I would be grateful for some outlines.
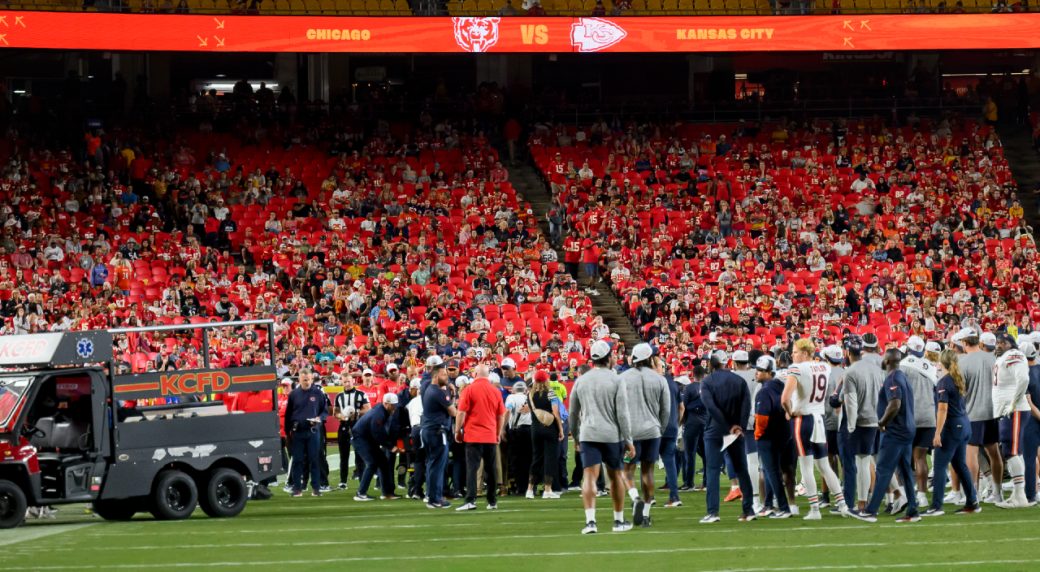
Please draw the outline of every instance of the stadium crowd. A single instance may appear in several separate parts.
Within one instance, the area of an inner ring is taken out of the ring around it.
[[[366,502],[373,477],[387,500],[402,491],[436,509],[458,496],[471,511],[482,488],[492,509],[500,493],[555,499],[570,488],[583,487],[587,532],[595,532],[595,497],[613,493],[615,531],[631,527],[618,507],[627,495],[636,524],[649,525],[657,459],[664,463],[669,508],[681,506],[680,490],[708,486],[709,523],[718,520],[718,472],[725,466],[733,484],[727,501],[743,497],[743,519],[794,513],[796,463],[812,519],[832,500],[837,512],[870,520],[887,493],[894,511],[916,518],[923,455],[950,439],[949,459],[958,478],[951,497],[972,512],[980,499],[1015,507],[1034,501],[1035,449],[1026,459],[1029,375],[1022,377],[1040,314],[1035,247],[996,135],[989,127],[954,118],[891,129],[876,120],[674,127],[601,122],[588,127],[535,126],[529,148],[553,190],[546,237],[483,133],[423,114],[415,125],[381,124],[369,131],[327,120],[304,129],[239,124],[237,136],[190,129],[167,141],[149,140],[132,131],[88,132],[77,150],[36,148],[9,131],[1,180],[0,335],[273,317],[275,355],[260,351],[259,335],[228,327],[202,343],[195,335],[144,334],[118,337],[117,367],[133,372],[273,363],[284,383],[280,408],[292,465],[288,493],[332,491],[323,421],[337,418],[341,490],[350,487],[352,453],[359,482],[354,500]],[[865,360],[873,365],[855,419],[894,430],[879,440],[868,432],[845,444],[837,424],[848,423],[846,377],[835,373]],[[610,283],[647,342],[629,350],[590,308],[600,282]],[[992,347],[1010,370],[1009,396],[987,408],[993,364],[956,367],[937,341],[970,355]],[[960,433],[920,434],[919,414],[938,407]],[[931,510],[941,513],[945,488],[937,470]],[[1001,456],[996,419],[1012,419]],[[1002,498],[1004,456],[1015,494]],[[299,406],[309,391],[322,396],[317,410]],[[901,389],[892,395],[878,391],[887,375]],[[262,111],[274,95],[258,91],[254,102]],[[968,403],[942,401],[953,386]],[[813,467],[824,476],[825,492],[817,495]],[[938,393],[920,390],[921,368]],[[979,458],[984,491],[973,497]],[[698,456],[705,471],[701,485],[694,484]],[[569,439],[579,451],[568,472]],[[580,265],[589,283],[579,288]]]

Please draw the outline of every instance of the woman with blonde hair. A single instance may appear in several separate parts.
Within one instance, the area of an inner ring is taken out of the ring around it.
[[[952,466],[966,497],[966,505],[956,512],[960,514],[971,514],[980,511],[975,488],[966,461],[966,445],[971,432],[971,425],[966,411],[964,397],[966,388],[964,377],[960,369],[956,352],[946,349],[939,356],[940,363],[947,373],[938,383],[936,387],[937,406],[936,429],[932,444],[934,448],[933,466],[934,470],[932,503],[923,516],[942,516],[948,464]]]

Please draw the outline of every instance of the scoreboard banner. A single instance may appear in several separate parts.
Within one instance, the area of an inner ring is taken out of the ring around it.
[[[626,52],[753,52],[1023,49],[1040,48],[1040,13],[986,14],[918,14],[894,15],[646,17],[371,17],[181,15],[0,11],[0,48],[66,49],[120,51],[417,53]]]

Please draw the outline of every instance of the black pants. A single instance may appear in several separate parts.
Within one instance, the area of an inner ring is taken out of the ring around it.
[[[345,483],[349,481],[351,477],[349,464],[349,460],[351,449],[351,433],[349,425],[341,422],[337,435],[338,448],[340,457],[339,464],[340,475],[339,480],[340,483]],[[359,474],[364,470],[364,461],[359,454],[355,460],[355,465],[358,469]]]
[[[478,470],[482,460],[484,464],[484,477],[486,481],[486,497],[489,505],[495,505],[497,501],[497,481],[496,444],[475,444],[467,443],[465,447],[466,471],[467,484],[466,489],[466,503],[474,503],[478,487]]]
[[[557,468],[559,457],[559,447],[558,432],[555,425],[548,427],[533,423],[531,435],[532,451],[532,461],[530,473],[531,484],[535,487],[544,483],[547,489],[552,489],[553,483],[553,477],[557,472]]]
[[[420,439],[420,427],[417,426],[412,428],[411,437],[413,452],[411,456],[413,471],[408,487],[409,496],[423,496],[423,491],[426,479],[426,459],[425,448],[421,446]]]
[[[524,425],[509,431],[509,465],[516,494],[524,494],[527,490],[531,465],[532,444],[530,430],[530,426]]]

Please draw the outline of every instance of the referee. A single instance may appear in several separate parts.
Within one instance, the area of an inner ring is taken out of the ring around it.
[[[340,477],[339,490],[346,490],[348,481],[350,477],[349,462],[353,429],[359,418],[369,410],[371,406],[366,394],[355,387],[352,374],[341,375],[343,390],[336,398],[334,404],[334,415],[340,422],[337,435],[337,441],[340,458]],[[359,474],[364,472],[364,462],[359,454],[355,462]]]

